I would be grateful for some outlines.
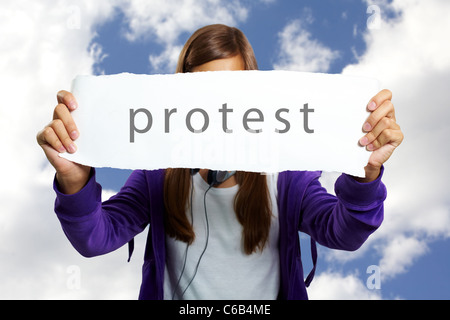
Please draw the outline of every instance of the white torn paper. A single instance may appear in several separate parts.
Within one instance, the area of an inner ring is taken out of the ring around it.
[[[364,176],[364,168],[371,153],[357,143],[363,135],[362,126],[369,114],[366,108],[367,103],[379,90],[379,82],[375,79],[337,75],[307,73],[287,71],[220,71],[162,75],[146,75],[124,74],[100,76],[78,76],[73,82],[72,91],[80,107],[72,114],[81,134],[76,143],[79,150],[74,154],[65,153],[61,156],[78,163],[95,167],[109,167],[125,169],[198,168],[207,168],[215,170],[236,170],[258,172],[276,172],[288,170],[316,170],[342,172],[357,176]]]

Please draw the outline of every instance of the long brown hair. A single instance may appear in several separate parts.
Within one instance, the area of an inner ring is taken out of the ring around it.
[[[239,29],[219,24],[206,26],[198,30],[189,38],[180,54],[176,71],[178,73],[192,72],[195,67],[214,60],[228,58],[240,55],[243,59],[246,70],[257,70],[258,68],[253,49],[245,36]],[[268,239],[271,221],[271,203],[265,174],[238,171],[235,176],[239,187],[234,200],[234,209],[238,220],[243,227],[243,247],[246,255],[263,249]],[[176,168],[170,168],[166,170],[164,186],[164,200],[166,212],[165,225],[167,234],[181,241],[191,244],[195,238],[195,233],[186,213],[189,209],[191,178],[190,169]]]

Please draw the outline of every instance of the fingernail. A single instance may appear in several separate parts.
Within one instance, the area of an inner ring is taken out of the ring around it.
[[[368,109],[371,111],[375,110],[376,108],[376,103],[373,101],[371,101],[368,105]]]
[[[75,130],[71,132],[70,135],[70,136],[72,140],[76,140],[78,137],[78,132]]]
[[[75,144],[72,143],[72,145],[71,143],[68,147],[69,152],[71,153],[75,153],[77,149],[75,145]]]
[[[360,144],[363,146],[367,145],[369,142],[368,138],[364,136],[364,138],[363,136],[360,140]]]
[[[371,151],[375,148],[374,147],[373,144],[369,144],[367,147],[368,150]]]
[[[67,150],[63,147],[65,146],[60,146],[59,149],[60,154],[61,153],[65,153]]]
[[[371,123],[366,122],[363,126],[363,130],[366,132],[367,132],[371,131],[372,127],[370,124]]]
[[[67,103],[69,104],[69,108],[73,110],[77,109],[78,105],[77,104],[75,101],[71,101]]]

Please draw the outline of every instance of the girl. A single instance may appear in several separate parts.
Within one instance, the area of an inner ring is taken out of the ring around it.
[[[302,231],[310,235],[312,240],[331,248],[356,251],[381,224],[386,190],[381,180],[384,164],[404,138],[396,121],[390,91],[384,89],[372,99],[367,107],[371,114],[363,127],[366,134],[359,142],[373,152],[365,169],[365,179],[358,179],[342,173],[335,184],[336,197],[328,193],[319,183],[320,172],[283,172],[271,175],[245,172],[214,172],[207,169],[171,169],[150,171],[138,170],[133,172],[119,193],[106,202],[101,203],[101,186],[95,182],[95,169],[71,162],[58,156],[59,152],[76,152],[75,141],[79,134],[70,113],[77,107],[75,97],[65,90],[58,93],[58,104],[54,111],[53,121],[37,134],[37,141],[56,170],[54,185],[56,196],[55,211],[70,242],[84,256],[89,257],[108,253],[128,243],[149,224],[139,299],[307,299],[306,285],[311,281],[313,273],[304,281],[298,232]],[[240,30],[222,25],[212,25],[197,30],[186,43],[180,55],[176,72],[193,72],[227,70],[257,70],[257,63],[251,46]]]

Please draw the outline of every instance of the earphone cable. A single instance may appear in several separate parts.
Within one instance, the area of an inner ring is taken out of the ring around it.
[[[184,290],[180,297],[181,299],[193,281],[196,276],[200,263],[204,254],[205,253],[208,246],[209,238],[209,223],[207,215],[206,202],[206,195],[211,188],[212,188],[213,184],[211,184],[204,194],[204,209],[205,213],[206,233],[206,239],[205,246],[200,256],[195,269],[194,274],[187,286]]]
[[[172,296],[172,300],[174,300],[175,294],[177,289],[178,289],[183,273],[184,273],[187,261],[188,250],[189,248],[189,243],[187,243],[184,255],[184,260],[182,270],[178,279],[175,287],[174,288]],[[193,215],[193,210],[192,206],[193,196],[193,190],[194,186],[193,181],[193,176],[191,176],[191,183],[190,202],[190,207],[191,223],[192,227],[194,222]]]

